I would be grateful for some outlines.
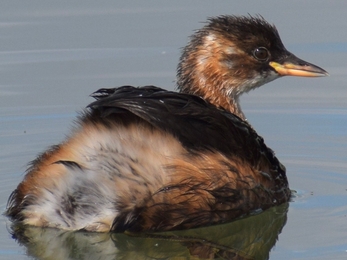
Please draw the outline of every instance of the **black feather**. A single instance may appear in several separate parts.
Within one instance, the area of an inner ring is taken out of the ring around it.
[[[122,87],[110,89],[100,89],[91,95],[98,100],[87,106],[92,110],[91,117],[95,112],[102,117],[107,117],[113,114],[122,113],[130,113],[146,121],[156,128],[169,132],[181,141],[183,146],[191,152],[205,150],[211,150],[220,152],[227,155],[237,155],[254,165],[261,156],[265,156],[274,166],[278,170],[279,163],[272,151],[265,145],[263,140],[253,129],[250,125],[237,116],[226,111],[219,109],[208,103],[198,96],[169,91],[153,86],[136,87],[130,86],[122,86]]]

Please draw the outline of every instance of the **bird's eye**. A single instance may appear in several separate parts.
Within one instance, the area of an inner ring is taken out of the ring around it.
[[[268,60],[268,59],[270,55],[268,50],[264,47],[260,47],[256,48],[253,52],[253,56],[258,60],[263,62]]]

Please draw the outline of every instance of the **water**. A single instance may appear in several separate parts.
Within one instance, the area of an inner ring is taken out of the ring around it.
[[[186,44],[188,36],[209,16],[224,14],[262,14],[268,21],[275,23],[287,48],[301,58],[323,67],[332,76],[318,79],[288,78],[280,79],[250,93],[242,98],[242,104],[249,121],[286,166],[291,188],[297,192],[291,203],[243,220],[220,226],[182,232],[164,234],[160,237],[135,237],[122,234],[106,234],[66,233],[55,230],[29,229],[24,231],[18,242],[12,238],[8,228],[9,223],[5,217],[0,217],[0,259],[28,259],[30,255],[42,259],[150,259],[154,258],[187,259],[210,256],[211,252],[218,252],[220,257],[229,258],[235,256],[277,259],[347,259],[347,125],[346,121],[347,113],[347,35],[345,31],[347,6],[344,1],[294,1],[290,2],[268,1],[246,1],[242,3],[227,1],[133,1],[129,2],[99,1],[22,1],[1,2],[0,16],[0,210],[4,212],[8,196],[22,178],[27,163],[47,147],[62,140],[71,127],[76,114],[91,101],[89,94],[101,87],[112,87],[126,84],[139,85],[152,84],[174,90],[175,70],[179,56],[180,48]]]

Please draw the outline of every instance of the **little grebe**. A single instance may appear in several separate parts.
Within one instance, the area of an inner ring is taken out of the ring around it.
[[[6,214],[16,223],[70,230],[107,231],[156,231],[184,229],[223,222],[288,201],[291,195],[284,167],[247,122],[239,104],[239,95],[282,76],[288,75],[313,77],[327,75],[326,71],[314,65],[299,59],[286,50],[275,27],[259,16],[220,16],[209,20],[206,26],[195,33],[183,51],[177,71],[179,94],[152,86],[137,87],[127,86],[111,89],[99,89],[92,96],[97,100],[90,104],[78,121],[78,125],[71,135],[60,144],[51,147],[32,162],[24,179],[10,197]]]

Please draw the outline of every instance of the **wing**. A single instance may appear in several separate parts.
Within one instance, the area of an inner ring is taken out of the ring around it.
[[[146,121],[155,127],[171,133],[173,135],[178,138],[184,147],[192,152],[198,152],[204,150],[208,150],[217,151],[227,155],[236,155],[247,161],[252,165],[256,165],[262,158],[268,160],[272,170],[281,172],[283,167],[274,155],[273,151],[266,146],[263,140],[253,129],[249,124],[245,122],[235,115],[223,110],[217,108],[197,96],[169,91],[153,86],[136,87],[130,86],[124,86],[119,88],[107,89],[100,89],[91,95],[97,100],[88,106],[91,110],[90,117],[97,116],[108,117],[113,114],[124,113],[130,113]]]

